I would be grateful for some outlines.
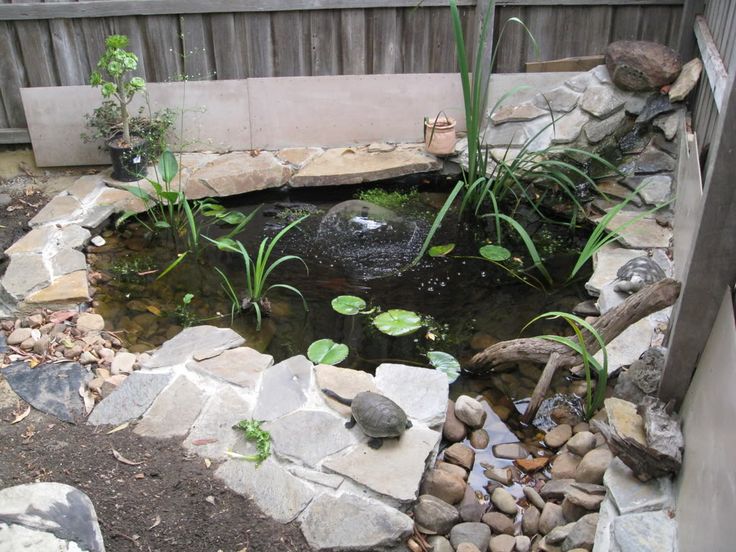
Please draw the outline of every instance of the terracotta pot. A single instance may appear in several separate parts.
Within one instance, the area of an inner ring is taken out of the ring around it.
[[[438,156],[446,156],[454,154],[456,139],[456,121],[450,117],[442,116],[438,118],[425,118],[425,145],[428,152]]]

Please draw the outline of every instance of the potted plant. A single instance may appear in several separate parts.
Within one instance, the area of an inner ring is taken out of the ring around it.
[[[106,49],[97,64],[97,70],[90,75],[90,84],[94,87],[100,87],[103,98],[113,101],[117,108],[114,116],[118,119],[120,131],[108,140],[106,144],[111,153],[113,168],[112,177],[122,181],[133,181],[142,178],[147,172],[146,141],[144,137],[131,133],[131,118],[128,108],[136,93],[145,90],[145,81],[142,77],[129,76],[137,69],[138,59],[134,53],[124,50],[128,44],[128,37],[124,35],[111,35],[105,41]]]
[[[434,119],[425,117],[424,121],[425,141],[425,145],[428,152],[438,156],[446,156],[454,154],[456,141],[456,121],[445,114],[438,114]]]

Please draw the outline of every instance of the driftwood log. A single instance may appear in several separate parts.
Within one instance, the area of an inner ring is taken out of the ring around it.
[[[528,424],[534,417],[548,389],[555,372],[560,368],[570,368],[582,364],[582,357],[562,344],[536,337],[510,340],[497,343],[476,354],[465,369],[474,375],[487,373],[504,364],[522,362],[533,362],[546,365],[532,395],[529,406],[521,420]],[[663,279],[644,288],[598,318],[592,325],[606,344],[610,342],[632,324],[651,314],[674,304],[680,292],[681,284],[674,279]],[[586,350],[593,354],[600,349],[598,342],[590,333],[582,329]]]

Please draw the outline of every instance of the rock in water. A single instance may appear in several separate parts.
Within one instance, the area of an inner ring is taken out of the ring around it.
[[[655,90],[674,81],[682,70],[682,63],[678,54],[670,48],[658,43],[642,41],[619,41],[610,43],[606,51],[605,59],[606,65],[613,81],[619,88],[632,91],[638,91]]]

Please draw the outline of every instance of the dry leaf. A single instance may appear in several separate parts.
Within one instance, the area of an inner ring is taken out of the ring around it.
[[[154,523],[147,529],[150,530],[151,530],[161,524],[161,518],[158,514],[155,518]]]
[[[205,466],[209,469],[211,466],[211,460],[209,458],[205,458],[204,461]]]
[[[212,438],[205,438],[201,439],[196,439],[192,441],[192,445],[197,446],[207,445],[209,444],[216,443],[218,439]]]
[[[65,321],[71,318],[78,313],[74,311],[67,310],[65,311],[59,311],[51,313],[48,318],[49,322],[60,323]]]
[[[15,419],[10,424],[14,424],[18,423],[24,419],[29,415],[31,410],[31,406],[30,405],[21,413],[16,415]]]
[[[149,312],[157,316],[161,316],[161,310],[157,307],[153,305],[148,305],[146,308]]]
[[[89,415],[93,409],[95,405],[95,398],[92,392],[87,388],[85,383],[82,383],[79,390],[79,394],[83,400],[86,414]]]
[[[134,477],[135,479],[140,480],[145,478],[145,475],[142,473],[137,473],[139,474],[135,474]]]
[[[108,435],[112,434],[127,428],[128,427],[130,422],[124,422],[124,423],[112,429],[105,433]]]
[[[112,453],[115,459],[120,462],[124,464],[132,466],[136,466],[145,463],[142,461],[135,462],[128,459],[121,454],[113,448]]]

